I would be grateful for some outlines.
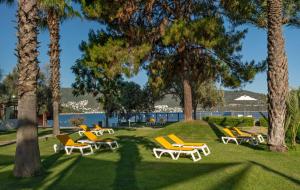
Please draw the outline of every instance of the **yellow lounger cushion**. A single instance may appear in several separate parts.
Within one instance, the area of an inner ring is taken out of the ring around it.
[[[155,140],[163,147],[170,150],[187,151],[191,151],[195,149],[192,148],[181,147],[177,147],[171,146],[173,145],[169,143],[164,137],[160,136],[161,137],[156,137]]]
[[[110,128],[102,128],[101,126],[97,125],[95,125],[94,130],[99,130],[112,129]]]
[[[86,125],[80,125],[79,127],[85,131],[90,131],[89,127]]]
[[[76,146],[78,147],[81,146],[79,147],[83,146],[87,146],[87,144],[76,143],[67,135],[58,135],[56,136],[59,141],[65,146]]]
[[[96,142],[111,142],[115,140],[112,139],[108,139],[110,138],[104,139],[99,139],[96,135],[91,132],[84,132],[85,136],[90,140]]]
[[[223,130],[227,135],[231,137],[236,138],[236,136],[231,132],[233,131],[231,131],[227,128],[223,128]]]
[[[223,128],[224,132],[230,137],[235,138],[248,138],[252,136],[241,136],[243,135],[235,136],[232,132],[232,131],[227,128]]]
[[[243,132],[237,128],[235,127],[231,128],[236,131],[240,136],[246,136],[250,137],[253,135]]]
[[[168,137],[173,140],[176,144],[180,144],[186,146],[202,146],[205,144],[203,143],[188,143],[184,142],[184,141],[174,134],[169,134]]]

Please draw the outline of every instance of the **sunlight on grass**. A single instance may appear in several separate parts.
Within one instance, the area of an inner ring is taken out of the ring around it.
[[[55,154],[52,148],[53,144],[58,142],[53,138],[40,141],[40,147],[44,171],[43,175],[35,178],[21,179],[14,178],[12,174],[15,145],[11,145],[0,148],[0,169],[1,189],[100,189],[112,189],[116,190],[127,189],[208,189],[212,190],[227,189],[297,189],[300,185],[300,162],[299,158],[300,154],[299,150],[281,154],[270,152],[265,150],[265,145],[261,145],[261,148],[256,148],[246,145],[225,144],[220,143],[216,130],[202,122],[197,121],[185,123],[175,123],[159,129],[146,128],[132,129],[115,129],[116,133],[112,136],[107,134],[100,138],[112,137],[118,140],[120,147],[117,151],[103,150],[98,151],[93,155],[81,157],[78,152],[68,156],[62,152]],[[157,160],[152,154],[152,148],[157,146],[152,137],[169,134],[174,133],[188,141],[197,141],[207,143],[211,150],[212,154],[195,163],[191,161],[189,157],[183,157],[176,161],[170,159],[167,155]],[[75,133],[70,136],[75,139],[81,138]]]

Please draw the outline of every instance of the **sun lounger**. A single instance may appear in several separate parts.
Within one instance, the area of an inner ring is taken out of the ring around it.
[[[99,130],[90,129],[87,125],[80,125],[79,127],[83,130],[79,130],[78,133],[81,137],[82,136],[84,132],[90,131],[91,132],[98,136],[103,135],[103,131]]]
[[[113,134],[114,132],[115,131],[111,128],[104,128],[98,125],[94,125],[96,126],[92,129],[96,131],[99,130],[97,131],[102,131],[102,134],[104,132],[108,132],[109,134]]]
[[[237,132],[238,135],[245,136],[251,136],[257,138],[257,140],[261,143],[263,143],[265,141],[262,135],[260,134],[253,134],[245,132],[243,132],[237,128],[235,127],[232,128],[232,129]]]
[[[177,144],[171,144],[174,146],[184,147],[198,149],[202,151],[205,156],[209,155],[210,153],[210,151],[207,145],[203,143],[188,143],[184,142],[184,141],[174,134],[170,134],[167,136]]]
[[[67,155],[70,155],[74,149],[76,149],[80,151],[82,155],[88,155],[93,154],[93,150],[91,145],[83,143],[76,143],[67,135],[58,135],[56,136],[59,141],[60,141],[61,145],[54,144],[54,151],[56,152],[62,149],[64,149]],[[89,152],[85,153],[84,154],[84,149],[86,149],[90,150]]]
[[[87,140],[80,140],[77,142],[89,144],[93,146],[97,149],[99,149],[102,145],[106,145],[110,147],[109,148],[113,150],[114,149],[118,148],[119,147],[117,141],[112,139],[99,139],[96,135],[91,132],[87,131],[89,132],[84,132],[84,135],[89,139]]]
[[[165,138],[160,136],[154,139],[164,148],[153,148],[153,152],[156,158],[159,158],[165,153],[169,154],[173,160],[177,160],[181,154],[191,155],[193,161],[196,161],[201,160],[201,156],[198,150],[197,149],[182,147],[176,147],[169,143]]]
[[[227,128],[223,128],[223,130],[226,134],[227,136],[222,137],[222,140],[224,144],[228,144],[228,142],[233,141],[238,145],[242,143],[243,142],[248,142],[253,145],[257,145],[258,143],[254,137],[250,136],[236,136]]]

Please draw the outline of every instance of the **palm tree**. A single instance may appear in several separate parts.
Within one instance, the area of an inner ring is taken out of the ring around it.
[[[282,31],[282,0],[268,0],[267,3],[268,32],[268,69],[267,73],[268,91],[268,102],[269,126],[268,135],[269,137],[268,142],[270,150],[282,152],[287,150],[285,143],[285,134],[284,125],[286,113],[286,101],[288,94],[288,66],[287,57],[285,51],[285,43]]]
[[[18,71],[19,75],[18,80],[18,119],[17,140],[15,158],[14,176],[19,177],[30,177],[39,174],[41,169],[40,154],[38,142],[37,127],[37,98],[36,94],[37,90],[38,66],[38,62],[37,58],[38,54],[37,45],[38,47],[37,39],[38,9],[37,4],[37,0],[19,0],[18,17],[18,43],[17,47],[18,67]]]
[[[40,11],[41,27],[43,28],[48,27],[50,35],[50,40],[49,51],[48,53],[50,57],[51,77],[52,100],[53,112],[53,134],[57,136],[60,132],[59,125],[59,116],[60,94],[60,47],[59,43],[60,37],[60,23],[66,19],[75,16],[80,16],[76,11],[74,11],[70,5],[70,1],[66,0],[38,0]]]
[[[296,148],[296,142],[297,134],[300,124],[300,89],[296,90],[291,90],[289,93],[289,94],[287,102],[287,113],[285,123],[285,130],[288,138],[287,139],[291,146],[291,148]]]
[[[268,144],[271,151],[286,151],[285,140],[284,126],[286,115],[286,105],[285,103],[288,96],[288,66],[287,57],[285,51],[285,43],[282,31],[282,26],[291,26],[300,27],[300,19],[299,15],[300,11],[300,1],[267,0],[263,1],[251,0],[244,1],[236,0],[222,0],[221,2],[228,16],[239,23],[244,23],[253,24],[259,28],[263,28],[268,30],[268,70],[267,74],[268,90],[268,109],[269,119]]]

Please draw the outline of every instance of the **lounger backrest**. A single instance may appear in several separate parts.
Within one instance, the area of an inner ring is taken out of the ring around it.
[[[167,136],[177,144],[184,144],[184,142],[178,137],[174,134],[170,134]]]
[[[95,128],[99,130],[103,129],[102,128],[101,126],[97,125],[95,125]]]
[[[173,147],[164,137],[160,136],[158,137],[156,137],[155,140],[162,146],[167,149],[171,148],[172,147]]]
[[[79,127],[85,131],[89,131],[89,127],[86,125],[80,125]]]
[[[83,133],[85,134],[85,136],[90,140],[92,141],[96,141],[97,140],[97,136],[91,132],[87,131]]]
[[[58,135],[56,136],[59,141],[65,146],[72,146],[76,143],[67,135]]]
[[[244,135],[242,134],[244,133],[237,128],[235,127],[231,128],[236,131],[239,135]]]
[[[235,138],[235,135],[227,128],[223,128],[224,132],[229,136]]]

